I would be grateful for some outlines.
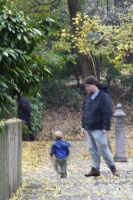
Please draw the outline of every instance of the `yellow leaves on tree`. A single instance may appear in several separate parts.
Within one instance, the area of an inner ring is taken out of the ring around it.
[[[75,18],[73,18],[73,23],[75,26],[75,34],[71,36],[72,41],[74,48],[78,49],[80,53],[87,54],[91,52],[95,55],[104,55],[108,58],[110,63],[115,63],[113,64],[117,67],[125,67],[130,70],[132,69],[131,64],[127,64],[127,63],[125,59],[129,54],[133,52],[133,33],[132,35],[133,29],[133,13],[129,11],[129,13],[124,15],[119,14],[119,18],[120,24],[118,25],[119,24],[114,25],[114,24],[107,25],[102,22],[98,16],[95,16],[92,18],[85,14],[82,14],[78,12]],[[69,32],[63,30],[62,33],[62,38],[64,39],[68,37],[69,36],[70,38],[70,32],[68,33]]]

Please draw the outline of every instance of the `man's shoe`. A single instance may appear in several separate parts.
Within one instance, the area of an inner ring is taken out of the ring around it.
[[[100,172],[93,167],[92,167],[91,171],[87,174],[83,175],[87,177],[93,176],[97,177],[95,176],[100,176]]]
[[[115,176],[119,176],[119,174],[115,166],[111,166],[113,167],[110,167],[110,169],[113,175]]]
[[[68,173],[64,172],[59,173],[61,174],[60,178],[67,178],[67,174]]]

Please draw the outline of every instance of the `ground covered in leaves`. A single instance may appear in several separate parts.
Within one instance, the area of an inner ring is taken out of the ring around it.
[[[32,142],[23,142],[23,170],[22,185],[17,192],[11,199],[12,200],[68,200],[66,199],[73,200],[103,200],[114,199],[116,200],[133,199],[133,151],[130,149],[133,149],[133,140],[128,138],[126,142],[127,146],[128,163],[116,163],[117,167],[121,174],[120,178],[114,177],[109,170],[102,159],[101,168],[101,176],[97,178],[92,177],[88,178],[84,177],[84,173],[88,172],[91,167],[91,164],[89,154],[86,145],[84,141],[70,141],[71,146],[70,151],[70,155],[68,159],[68,175],[67,179],[62,179],[54,172],[53,165],[54,159],[52,160],[50,159],[49,152],[51,142],[40,141]],[[111,142],[113,150],[114,152],[114,140],[112,137]]]
[[[11,200],[79,200],[125,200],[123,199],[133,200],[133,133],[132,112],[131,105],[126,105],[123,109],[127,115],[126,132],[125,136],[126,138],[126,154],[128,157],[128,163],[116,163],[116,165],[121,174],[120,178],[114,177],[109,170],[102,159],[101,166],[101,176],[97,178],[92,177],[88,178],[84,177],[84,173],[88,172],[91,167],[91,163],[89,153],[87,149],[86,144],[83,137],[80,136],[81,118],[82,113],[81,110],[77,112],[69,112],[69,109],[62,107],[58,109],[46,110],[45,115],[44,124],[42,132],[37,136],[37,141],[33,142],[23,142],[22,177],[22,186],[18,190],[16,194],[12,196]],[[51,144],[53,140],[53,131],[60,130],[65,133],[65,139],[69,141],[71,145],[70,151],[70,155],[68,159],[68,175],[67,179],[60,179],[59,177],[55,172],[53,166],[54,159],[51,161],[49,154]],[[115,135],[114,126],[114,120],[112,119],[111,127],[111,131],[108,133],[110,137],[113,154],[115,153],[115,144],[114,139]],[[114,112],[116,109],[114,105]]]
[[[42,140],[48,141],[49,140],[53,140],[53,135],[54,131],[61,130],[65,135],[65,139],[70,141],[74,140],[82,140],[82,138],[80,134],[81,125],[82,113],[82,108],[83,98],[81,102],[81,106],[80,110],[74,112],[70,112],[68,108],[61,106],[57,108],[58,107],[52,107],[54,108],[45,111],[44,114],[43,126],[42,133],[41,131],[39,135],[38,133],[37,140],[43,141]],[[120,96],[119,96],[116,98],[117,95],[115,93],[115,97],[112,101],[113,111],[113,113],[115,113],[117,104],[120,103],[122,104],[122,108],[126,115],[126,137],[133,137],[133,105],[128,101]],[[109,133],[110,137],[114,137],[115,130],[114,129],[114,119],[112,116],[111,125],[111,129]]]

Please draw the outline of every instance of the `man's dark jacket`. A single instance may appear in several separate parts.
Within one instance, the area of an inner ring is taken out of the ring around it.
[[[18,100],[18,118],[23,120],[28,123],[30,122],[30,118],[31,116],[32,110],[30,106],[29,101],[23,96],[21,96]]]
[[[110,130],[110,122],[112,115],[112,106],[110,97],[108,93],[108,88],[106,84],[100,84],[99,87],[99,93],[94,100],[92,100],[90,95],[87,95],[84,101],[83,108],[82,126],[85,130]]]

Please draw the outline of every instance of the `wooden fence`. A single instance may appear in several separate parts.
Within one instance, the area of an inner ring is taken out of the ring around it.
[[[17,122],[12,121],[8,121],[2,125],[3,129],[0,134],[0,200],[8,200],[11,195],[16,192],[16,191],[21,184],[22,170],[22,126],[22,122],[20,121],[15,121]]]

